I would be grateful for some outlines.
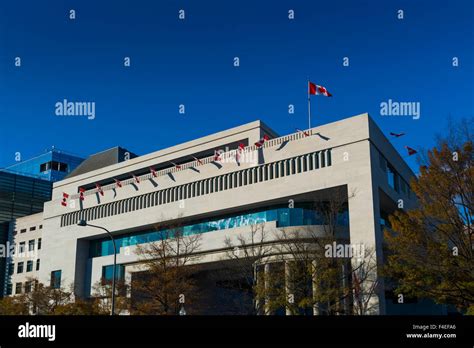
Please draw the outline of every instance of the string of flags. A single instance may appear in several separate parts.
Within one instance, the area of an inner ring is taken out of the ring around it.
[[[125,185],[135,183],[139,184],[141,178],[144,179],[152,177],[157,177],[161,175],[166,175],[174,169],[178,170],[185,169],[184,167],[190,167],[187,163],[184,166],[171,161],[170,162],[174,167],[161,170],[158,173],[153,167],[149,167],[150,173],[148,177],[132,175],[132,178],[122,181],[116,178],[113,179],[114,183],[111,185],[107,185],[103,188],[99,183],[95,183],[95,190],[92,192],[104,196],[104,190],[119,188],[121,188]],[[215,150],[214,155],[209,157],[200,159],[194,156],[191,156],[195,162],[201,165],[213,162],[222,161],[224,156],[234,156],[237,162],[239,161],[239,157],[246,149],[249,150],[256,150],[261,148],[270,140],[269,136],[265,134],[263,137],[252,146],[247,147],[244,143],[239,143],[237,149],[225,153],[221,150]],[[83,202],[86,190],[82,186],[79,190],[78,195],[70,195],[64,191],[61,201],[61,206],[66,206],[69,199],[79,198]],[[300,133],[305,137],[311,135],[309,131],[302,131],[297,129],[298,133]],[[291,139],[291,134],[281,137],[281,140],[286,139]],[[193,168],[195,165],[191,165]]]

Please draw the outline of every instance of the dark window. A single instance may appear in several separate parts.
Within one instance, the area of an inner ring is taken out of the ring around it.
[[[36,230],[36,226],[33,226],[32,228],[31,226],[29,230],[31,231],[35,231]]]
[[[50,170],[58,171],[63,172],[67,172],[68,170],[68,165],[65,163],[54,161],[49,161],[51,162],[44,163],[40,165],[40,172],[44,172]]]
[[[42,229],[43,227],[43,225],[39,225],[39,229]]]
[[[19,254],[21,254],[25,252],[25,242],[20,242],[19,247]]]
[[[21,228],[20,233],[24,233],[28,230],[25,229],[22,229]]]
[[[40,267],[40,259],[37,259],[36,264],[36,271],[39,271]]]
[[[38,244],[37,249],[40,250],[41,248],[42,242],[42,238],[39,238],[38,240]]]
[[[50,169],[50,162],[46,162],[48,163],[44,163],[40,165],[40,172],[44,172]]]
[[[10,283],[7,284],[6,295],[11,295],[12,293],[12,284]]]
[[[30,240],[28,243],[29,247],[28,248],[29,251],[34,251],[35,245],[35,240]]]
[[[33,270],[33,261],[29,260],[28,262],[27,260],[27,265],[26,272],[32,272]]]
[[[31,292],[32,288],[32,281],[28,281],[26,282],[25,283],[25,293],[27,293]]]
[[[16,283],[15,290],[15,294],[21,294],[22,290],[22,283]]]
[[[57,289],[61,288],[61,270],[51,271],[51,287],[55,289]]]
[[[17,274],[22,273],[23,273],[24,263],[25,262],[19,262],[17,265]]]
[[[103,266],[102,271],[102,283],[109,282],[113,279],[113,265],[106,265],[108,266]],[[125,275],[125,268],[123,265],[117,264],[116,271],[116,280],[123,280]]]
[[[399,177],[397,173],[393,167],[389,164],[387,166],[387,178],[389,186],[397,192],[399,192]]]

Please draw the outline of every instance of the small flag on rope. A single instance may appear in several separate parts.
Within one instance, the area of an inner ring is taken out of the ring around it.
[[[79,187],[79,198],[82,202],[84,199],[84,195],[85,189],[81,187],[80,189]]]
[[[265,142],[269,140],[269,139],[268,135],[264,135],[264,137],[254,144],[258,147],[256,148],[258,148],[262,147]]]
[[[63,192],[63,196],[61,204],[63,206],[67,206],[67,199],[69,198],[69,194]]]
[[[194,156],[190,156],[201,165],[204,163],[201,161],[201,160]]]
[[[410,156],[417,153],[418,152],[414,149],[408,146],[405,146],[405,148],[406,148],[408,152],[408,156]]]
[[[121,188],[122,186],[121,181],[117,179],[114,179],[115,181],[116,186]]]
[[[212,160],[217,161],[221,161],[220,152],[219,153],[220,149],[219,151],[215,150],[214,159]]]
[[[312,95],[323,95],[327,97],[332,97],[332,94],[328,92],[326,88],[322,86],[314,84],[315,83],[309,82],[309,94]]]
[[[104,195],[104,193],[101,187],[98,183],[94,184],[96,185],[96,189],[99,190],[96,192],[99,192],[103,197]]]
[[[245,144],[241,143],[239,143],[238,148],[239,152],[242,152],[244,150],[245,146]]]
[[[398,138],[399,137],[403,136],[404,135],[406,134],[404,133],[398,133],[390,132],[390,135]]]
[[[153,177],[157,177],[157,174],[154,168],[150,167],[150,172],[151,172]]]
[[[302,134],[306,137],[310,135],[309,132],[301,130],[297,128],[296,127],[297,132],[299,132],[304,133]]]
[[[181,169],[181,165],[176,164],[176,163],[170,161],[171,165],[172,163],[176,169]]]
[[[133,174],[132,175],[133,177],[135,182],[138,184],[140,183],[140,181],[138,177]]]

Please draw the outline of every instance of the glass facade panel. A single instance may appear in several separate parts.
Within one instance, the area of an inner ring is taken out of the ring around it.
[[[320,225],[324,223],[323,214],[320,214],[308,204],[298,204],[293,208],[279,206],[263,210],[255,211],[226,216],[219,219],[203,221],[187,225],[174,229],[165,229],[158,231],[143,231],[117,236],[115,241],[118,253],[121,247],[129,246],[151,242],[158,241],[164,238],[172,238],[175,233],[181,233],[186,236],[195,234],[228,229],[268,222],[272,221],[276,222],[277,227],[299,226],[308,225]],[[109,255],[113,255],[113,245],[111,240],[109,238],[90,241],[90,258]],[[338,223],[344,226],[348,226],[348,213],[346,209],[338,215]]]

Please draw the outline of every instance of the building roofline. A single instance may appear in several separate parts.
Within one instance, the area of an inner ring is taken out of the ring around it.
[[[262,129],[267,133],[273,137],[277,137],[278,134],[260,120],[256,120],[245,124],[230,128],[214,133],[162,149],[125,161],[107,166],[69,178],[64,179],[54,183],[54,187],[60,186],[85,179],[111,170],[112,165],[116,169],[120,169],[137,164],[141,162],[145,162],[153,158],[158,158],[182,151],[201,145],[223,139],[232,135],[258,128]]]

